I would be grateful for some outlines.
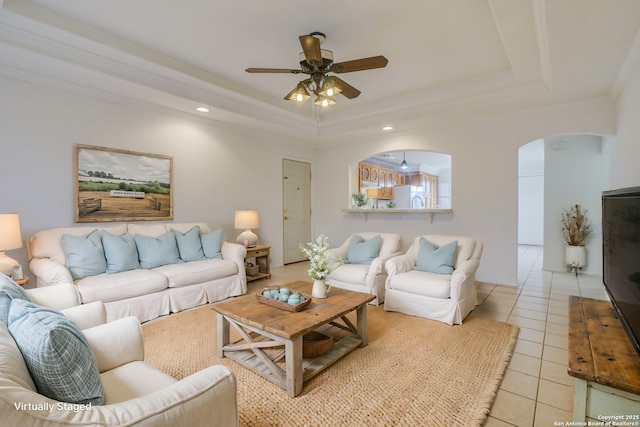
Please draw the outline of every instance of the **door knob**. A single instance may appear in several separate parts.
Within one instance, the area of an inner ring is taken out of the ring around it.
[[[284,220],[288,220],[288,216],[285,215],[284,218]]]

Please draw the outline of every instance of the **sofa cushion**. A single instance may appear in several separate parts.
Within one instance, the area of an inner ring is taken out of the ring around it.
[[[6,325],[8,322],[9,311],[12,300],[19,299],[29,301],[29,298],[25,290],[14,282],[11,278],[0,272],[0,320]]]
[[[139,235],[154,237],[157,237],[169,231],[165,224],[151,224],[147,223],[143,224],[131,223],[127,225],[127,231],[134,236]]]
[[[163,265],[183,262],[180,257],[174,232],[168,232],[156,237],[152,237],[136,234],[134,237],[138,251],[140,264],[142,268],[148,269],[157,267]]]
[[[132,235],[125,233],[121,235],[114,235],[106,231],[102,230],[101,235],[105,256],[107,263],[106,273],[109,274],[140,268],[138,258],[138,254],[135,241]]]
[[[366,276],[369,272],[370,266],[366,264],[343,264],[329,275],[328,279],[351,284],[359,284],[364,285],[366,281]]]
[[[101,238],[99,230],[94,230],[87,235],[81,237],[69,234],[64,234],[61,239],[64,250],[67,266],[73,279],[75,280],[105,272],[107,267]]]
[[[221,248],[222,246],[223,232],[222,228],[208,233],[201,234],[201,240],[204,254],[206,258],[222,258]]]
[[[353,264],[371,264],[374,259],[378,257],[379,252],[382,242],[381,236],[377,235],[368,240],[364,240],[360,235],[354,235],[351,240],[348,248],[346,262]]]
[[[230,260],[216,259],[195,261],[189,263],[165,265],[155,268],[151,271],[165,275],[168,279],[168,284],[170,288],[187,286],[219,279],[231,276],[238,273],[238,268],[236,263]]]
[[[443,274],[449,274],[453,273],[454,267],[453,269],[458,241],[453,241],[445,245],[438,247],[434,245],[425,238],[420,238],[420,246],[416,262],[416,268],[421,271]]]
[[[11,305],[9,317],[9,330],[22,354],[39,393],[58,401],[85,404],[89,403],[99,405],[103,404],[105,396],[95,357],[85,337],[76,325],[59,311],[39,306],[28,301],[14,300]]]
[[[427,272],[416,270],[412,270],[407,272],[396,275],[391,278],[389,285],[391,289],[397,290],[413,294],[435,298],[444,299],[450,298],[450,287],[451,275]]]
[[[167,374],[148,364],[142,361],[135,361],[118,366],[115,368],[102,373],[101,376],[105,390],[106,398],[105,405],[111,405],[149,395],[159,390],[162,390],[175,384],[177,380]],[[123,384],[122,378],[127,378],[126,384]]]
[[[172,231],[175,235],[180,257],[183,261],[197,261],[205,259],[200,234],[200,227],[195,226],[185,233],[172,229]]]
[[[167,277],[151,270],[141,269],[135,269],[111,275],[105,273],[100,275],[87,277],[75,283],[83,303],[97,301],[101,301],[105,303],[122,300],[161,291],[168,287],[168,281]]]

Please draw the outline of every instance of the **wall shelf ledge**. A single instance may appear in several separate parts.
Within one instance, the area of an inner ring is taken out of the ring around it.
[[[354,209],[343,209],[342,212],[361,214],[366,222],[369,213],[370,214],[426,214],[429,218],[429,223],[433,223],[433,216],[436,214],[449,214],[453,213],[453,209],[395,209],[391,208],[383,209],[360,209],[356,208]]]

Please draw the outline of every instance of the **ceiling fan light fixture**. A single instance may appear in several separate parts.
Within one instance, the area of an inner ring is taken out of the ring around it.
[[[285,96],[284,100],[290,100],[300,102],[304,102],[311,97],[309,93],[302,82],[299,82],[295,88]]]
[[[315,101],[314,102],[315,105],[318,105],[323,107],[327,107],[327,106],[336,104],[336,100],[332,96],[328,96],[318,95]]]
[[[336,79],[332,76],[329,76],[324,79],[324,81],[318,93],[319,95],[331,97],[338,93],[342,92],[342,90],[337,83]]]

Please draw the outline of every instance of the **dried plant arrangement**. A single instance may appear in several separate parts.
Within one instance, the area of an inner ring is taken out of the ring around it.
[[[586,243],[592,232],[592,226],[586,215],[588,210],[582,208],[579,204],[573,204],[569,210],[563,210],[561,218],[561,225],[564,243],[570,246],[584,246]]]

